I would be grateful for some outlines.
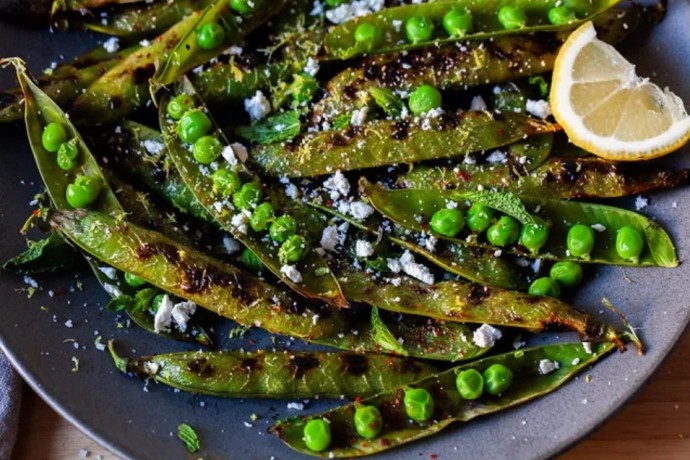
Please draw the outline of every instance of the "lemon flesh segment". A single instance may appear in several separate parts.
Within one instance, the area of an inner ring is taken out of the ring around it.
[[[598,40],[592,22],[587,22],[573,33],[563,46],[556,60],[551,91],[551,103],[554,116],[575,144],[599,156],[613,160],[640,160],[656,158],[677,149],[690,140],[690,121],[681,99],[667,89],[663,90],[648,80],[637,76],[634,65],[629,62],[612,46]]]

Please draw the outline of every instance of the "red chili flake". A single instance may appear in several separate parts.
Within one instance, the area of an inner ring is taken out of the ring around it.
[[[471,180],[471,176],[468,172],[460,170],[455,173],[456,177],[464,182],[468,182]]]
[[[329,207],[333,206],[333,201],[332,199],[328,199],[326,203]]]
[[[355,403],[361,403],[362,398],[360,396],[356,396],[358,397],[355,397]]]
[[[40,209],[35,209],[32,211],[32,215],[35,217],[38,217],[40,214]]]
[[[430,454],[430,459],[433,460],[437,459],[438,458],[438,454]]]

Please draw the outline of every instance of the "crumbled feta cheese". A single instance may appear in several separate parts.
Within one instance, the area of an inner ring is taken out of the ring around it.
[[[503,163],[507,161],[507,154],[504,152],[499,150],[495,150],[497,151],[494,151],[486,157],[486,161],[489,163]]]
[[[547,359],[543,359],[539,361],[539,372],[541,375],[545,375],[550,373],[556,370],[560,367],[558,362],[549,360]]]
[[[100,272],[101,272],[108,278],[112,280],[118,279],[117,278],[117,271],[115,268],[111,267],[99,266],[98,268]]]
[[[320,242],[320,246],[325,250],[330,251],[335,251],[339,241],[338,228],[334,225],[332,225],[327,227],[323,230]]]
[[[414,261],[414,257],[409,251],[405,251],[405,253],[399,258],[402,270],[406,274],[427,284],[434,284],[434,276],[429,269],[429,268],[422,264],[417,263]]]
[[[474,344],[482,348],[485,348],[494,346],[495,342],[500,339],[502,335],[501,331],[488,324],[484,324],[474,331],[473,336],[473,340]]]
[[[586,353],[591,354],[593,353],[592,346],[591,342],[582,342],[582,344],[583,348]]]
[[[591,228],[596,231],[601,233],[602,232],[606,231],[607,227],[601,224],[594,224],[590,226],[592,227]]]
[[[513,340],[512,345],[512,347],[516,350],[517,350],[525,346],[526,344],[526,342],[522,340],[522,336],[520,335],[519,335]]]
[[[318,0],[314,0],[311,12],[310,13],[311,16],[319,16],[323,15],[324,10],[324,6],[322,2]]]
[[[635,206],[637,211],[639,211],[647,207],[648,205],[648,199],[640,195],[636,197],[635,202]]]
[[[142,145],[146,150],[148,152],[152,155],[158,155],[162,152],[164,148],[164,144],[163,143],[147,139],[143,141]]]
[[[248,152],[247,148],[243,144],[235,142],[231,144],[231,146],[235,155],[240,162],[245,163],[247,160],[249,155]]]
[[[157,311],[154,318],[154,331],[157,333],[165,332],[169,331],[172,318],[172,311],[174,306],[169,296],[170,295],[165,294],[161,300]]]
[[[147,373],[151,375],[155,375],[159,372],[160,368],[159,364],[155,362],[145,362],[144,365],[144,369]]]
[[[73,328],[73,321],[71,320],[67,320],[64,324],[65,327],[69,328]]]
[[[355,111],[352,115],[350,121],[351,125],[356,126],[362,126],[366,121],[368,114],[369,108],[366,106]]]
[[[402,20],[393,20],[391,23],[397,33],[398,33],[402,30],[401,29],[403,22]]]
[[[236,156],[232,147],[233,146],[227,145],[229,146],[225,146],[221,152],[221,156],[226,160],[226,162],[232,166],[236,166],[238,164],[238,160]]]
[[[89,454],[89,451],[84,449],[80,449],[79,452],[79,458],[88,458]]]
[[[150,41],[145,39],[141,39],[143,40],[140,40],[139,45],[143,47],[148,47],[150,45]]]
[[[253,121],[260,120],[267,116],[271,112],[272,108],[269,100],[265,96],[261,90],[257,90],[254,96],[245,100],[244,103],[245,109]]]
[[[574,358],[572,362],[571,363],[572,366],[576,366],[580,364],[581,361],[580,358]]]
[[[316,60],[311,57],[309,57],[303,69],[304,72],[312,76],[315,76],[319,71],[320,70],[320,66]]]
[[[470,107],[470,111],[486,111],[488,107],[484,99],[480,96],[476,96],[472,99]]]
[[[228,55],[241,56],[243,53],[243,48],[238,46],[232,46],[227,49],[227,50],[222,53]]]
[[[348,196],[351,190],[351,186],[348,180],[342,173],[339,169],[335,174],[324,181],[323,185],[327,190],[331,191],[331,199],[336,200],[342,197]]]
[[[280,270],[288,279],[295,283],[300,283],[302,280],[302,276],[301,274],[294,265],[283,265]]]
[[[298,187],[293,184],[289,184],[285,189],[285,193],[287,197],[293,199],[297,199],[299,192]]]
[[[349,214],[354,218],[358,220],[363,220],[370,216],[375,210],[368,204],[361,201],[357,201],[350,204],[349,209]]]
[[[120,47],[119,44],[119,39],[116,37],[111,37],[103,43],[103,48],[109,53],[114,53],[118,51]]]
[[[23,280],[25,284],[26,284],[29,286],[34,289],[38,289],[39,285],[37,281],[36,280],[29,276],[24,276]]]
[[[172,318],[177,325],[179,330],[182,332],[185,332],[187,328],[187,324],[191,316],[195,313],[197,306],[194,302],[185,301],[175,304],[171,312]]]
[[[544,100],[534,100],[528,99],[526,102],[526,111],[531,114],[539,118],[544,119],[548,117],[552,114],[548,101]]]
[[[299,402],[291,402],[287,404],[287,409],[289,410],[293,410],[300,411],[304,410],[304,404]]]
[[[238,232],[242,234],[246,234],[248,229],[247,230],[247,225],[250,219],[251,213],[245,210],[239,213],[234,215],[231,219],[231,225],[236,228]]]
[[[458,208],[458,202],[450,200],[447,200],[446,203],[446,208],[449,209],[454,209]]]
[[[241,249],[242,247],[238,241],[233,238],[229,236],[225,236],[223,239],[223,246],[225,250],[226,254],[230,255],[235,253]]]
[[[402,271],[402,266],[399,260],[398,259],[394,259],[388,258],[387,261],[387,265],[389,270],[394,273],[398,273]]]
[[[384,7],[385,0],[356,0],[349,3],[344,3],[336,7],[326,11],[325,15],[328,20],[335,24],[340,24],[356,17],[364,16],[380,10]]]
[[[356,256],[361,258],[365,258],[369,257],[374,254],[374,249],[370,242],[365,240],[357,240],[355,244],[355,248]]]

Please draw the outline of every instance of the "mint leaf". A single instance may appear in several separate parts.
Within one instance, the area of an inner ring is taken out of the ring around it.
[[[389,117],[395,118],[401,115],[404,108],[404,104],[401,98],[392,91],[384,88],[372,87],[368,91],[376,103]]]
[[[485,190],[481,191],[459,192],[452,195],[453,199],[458,200],[468,200],[474,203],[478,203],[502,212],[516,219],[523,224],[536,224],[536,219],[526,209],[520,199],[514,194],[510,192],[496,192]]]
[[[265,144],[285,141],[290,140],[297,136],[301,132],[302,126],[299,111],[292,110],[269,117],[250,126],[235,127],[234,131],[236,134],[250,141],[261,144]]]
[[[407,353],[385,324],[381,318],[377,307],[372,307],[371,320],[373,331],[373,338],[376,343],[385,349],[407,357]]]
[[[198,452],[200,448],[200,444],[199,439],[197,434],[191,426],[187,424],[183,423],[183,424],[178,425],[178,438],[183,441],[187,449],[190,453],[194,453]]]
[[[349,112],[344,114],[338,115],[334,120],[332,126],[332,130],[341,130],[347,128],[350,124],[351,119],[353,114]]]

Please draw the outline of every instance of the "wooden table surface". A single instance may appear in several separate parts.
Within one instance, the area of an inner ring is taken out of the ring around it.
[[[604,457],[608,460],[650,459],[671,460],[690,460],[690,331],[650,383],[630,404],[589,438],[561,457],[566,460],[587,460]],[[78,459],[82,450],[88,451],[88,458],[93,459],[100,455],[103,460],[118,458],[84,435],[52,410],[31,391],[26,391],[23,400],[20,434],[12,460],[57,460]]]

